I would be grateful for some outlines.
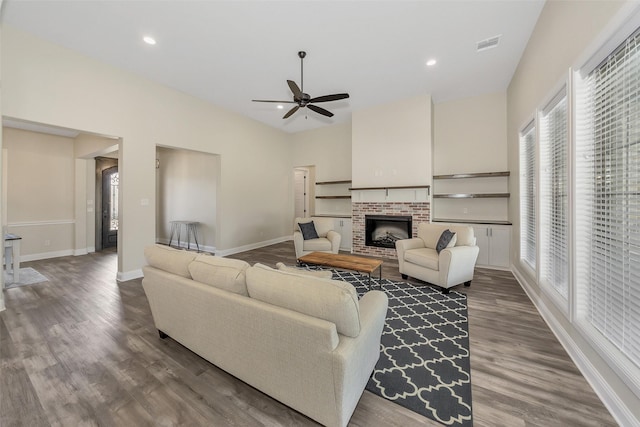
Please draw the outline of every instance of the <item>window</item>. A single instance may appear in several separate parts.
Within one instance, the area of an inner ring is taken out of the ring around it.
[[[628,360],[640,367],[640,30],[636,32],[579,83],[576,152],[576,280],[579,320],[587,324],[587,331],[597,339],[604,339],[619,349]]]
[[[536,135],[534,122],[532,122],[521,132],[520,139],[520,257],[528,266],[534,270],[536,269],[536,214],[535,210],[536,202],[536,175],[535,171],[536,157],[536,146],[535,141]]]
[[[565,308],[567,307],[569,288],[569,222],[568,187],[569,183],[568,170],[568,117],[566,89],[563,89],[540,114],[540,208],[539,212],[540,220],[540,280],[542,284],[549,285],[561,296]]]

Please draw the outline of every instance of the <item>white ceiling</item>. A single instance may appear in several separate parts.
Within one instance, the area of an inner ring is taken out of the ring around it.
[[[66,1],[58,0],[32,1],[4,0],[2,22],[97,59],[114,65],[288,132],[295,132],[348,121],[353,111],[414,96],[431,94],[435,103],[506,90],[544,4],[544,0],[518,0],[344,1],[227,1],[157,0],[135,1],[105,0]],[[252,99],[290,100],[292,96],[285,80],[290,79],[300,84],[300,61],[296,53],[301,50],[308,52],[304,64],[304,89],[311,97],[348,91],[350,99],[319,104],[336,115],[331,119],[307,110],[300,110],[289,119],[282,119],[290,104],[283,110],[276,109],[276,104],[252,103]],[[502,36],[497,48],[476,53],[476,43],[497,35]],[[155,46],[146,45],[141,39],[147,34],[158,40]],[[433,68],[424,65],[430,57],[439,61]]]

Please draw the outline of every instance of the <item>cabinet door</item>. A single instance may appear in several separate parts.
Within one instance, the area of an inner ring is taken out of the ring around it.
[[[489,227],[484,225],[474,225],[473,228],[476,239],[476,243],[479,248],[479,254],[475,265],[484,266],[489,265]]]
[[[490,230],[490,246],[489,265],[499,267],[508,268],[510,265],[510,227],[506,226],[492,226]]]
[[[341,250],[350,251],[352,250],[352,223],[351,219],[347,218],[334,218],[334,230],[338,232],[341,236],[340,248]]]

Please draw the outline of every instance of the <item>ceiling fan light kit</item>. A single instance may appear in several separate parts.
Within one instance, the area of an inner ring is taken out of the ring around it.
[[[254,102],[261,102],[278,103],[283,104],[288,103],[297,104],[290,109],[282,118],[286,119],[293,115],[298,109],[307,107],[311,110],[327,117],[332,117],[333,113],[321,107],[314,105],[316,103],[335,101],[349,98],[349,93],[343,93],[326,95],[313,98],[308,94],[304,92],[304,84],[303,61],[306,56],[306,51],[299,51],[298,55],[301,61],[301,83],[300,88],[293,80],[287,80],[287,83],[293,95],[293,101],[261,100],[251,100]]]

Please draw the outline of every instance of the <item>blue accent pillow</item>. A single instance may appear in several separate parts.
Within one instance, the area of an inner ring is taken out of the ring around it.
[[[452,232],[448,229],[444,231],[443,231],[437,243],[436,248],[435,248],[438,254],[451,242],[451,240],[455,234],[456,233]]]
[[[303,236],[304,241],[305,240],[314,239],[320,238],[319,237],[315,228],[313,221],[306,223],[299,223],[298,225]]]

